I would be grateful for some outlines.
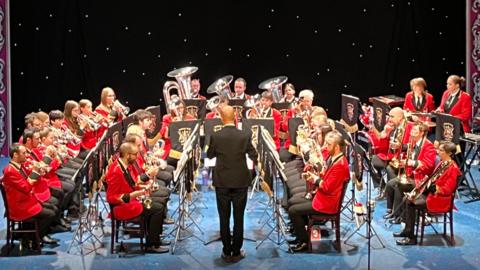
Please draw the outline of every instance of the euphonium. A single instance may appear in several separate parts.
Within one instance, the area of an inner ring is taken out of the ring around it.
[[[407,121],[408,120],[404,119],[402,124],[396,129],[398,129],[395,138],[391,139],[389,143],[389,147],[388,152],[389,154],[393,154],[393,156],[389,164],[393,167],[397,169],[399,168],[399,164],[400,160],[398,159],[398,155],[402,152],[402,148],[400,145],[399,149],[393,150],[390,146],[390,144],[397,142],[402,144],[405,133],[406,125],[407,125]]]
[[[191,75],[196,72],[199,68],[191,66],[193,67],[186,67],[178,69],[171,71],[166,75],[176,79],[176,81],[166,81],[163,88],[163,92],[165,104],[167,109],[167,113],[170,113],[169,105],[171,104],[171,90],[176,89],[179,97],[183,100],[184,99],[191,99]]]

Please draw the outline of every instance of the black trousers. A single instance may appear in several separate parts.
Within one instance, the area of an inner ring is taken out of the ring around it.
[[[293,225],[296,236],[298,241],[304,243],[308,243],[308,233],[306,227],[308,219],[308,215],[317,214],[323,214],[313,209],[312,205],[312,201],[302,198],[304,202],[299,202],[289,207],[288,211],[290,219]]]
[[[381,174],[384,169],[386,170],[388,180],[395,178],[397,176],[396,174],[397,170],[387,164],[390,161],[385,161],[381,159],[376,155],[374,155],[371,162],[373,167],[375,168],[377,172],[376,173],[372,171],[371,174],[374,186],[376,187],[380,184],[382,180],[381,178]]]
[[[415,236],[414,231],[415,222],[416,218],[416,209],[425,209],[426,207],[426,197],[423,193],[418,199],[413,202],[407,202],[406,207],[406,216],[404,233],[409,237],[412,238]]]
[[[165,205],[162,203],[156,202],[156,200],[152,198],[152,204],[150,209],[147,209],[144,205],[143,213],[145,220],[147,237],[146,238],[146,246],[159,246],[161,242],[160,241],[160,236],[163,230],[163,221]]]
[[[45,207],[43,207],[41,212],[40,212],[32,218],[37,220],[39,228],[40,239],[41,238],[47,234],[51,223],[55,219],[56,213],[53,209]]]
[[[223,245],[223,254],[236,256],[240,254],[240,251],[243,245],[244,219],[244,213],[247,201],[248,188],[223,188],[217,187],[215,188],[217,204],[217,208],[220,220],[220,232]],[[232,239],[230,229],[230,220],[232,205],[233,207],[233,217],[234,221],[233,234],[233,242]]]

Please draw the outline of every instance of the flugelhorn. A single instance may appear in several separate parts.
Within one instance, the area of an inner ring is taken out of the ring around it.
[[[130,108],[122,104],[117,100],[115,100],[113,104],[113,108],[116,110],[120,111],[124,116],[127,116],[130,111]]]

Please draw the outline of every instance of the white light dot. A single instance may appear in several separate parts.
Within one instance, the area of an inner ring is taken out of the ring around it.
[[[157,58],[160,58],[162,56],[159,54],[158,53]]]
[[[73,31],[70,29],[68,29],[68,32],[71,33]]]
[[[363,58],[363,54],[360,54],[359,57],[362,58]]]
[[[142,76],[145,76],[147,74],[144,72],[142,72]]]
[[[246,54],[246,57],[249,58],[250,56],[250,54]]]
[[[18,23],[18,26],[21,27],[22,25],[22,23]]]
[[[150,36],[151,34],[151,32],[147,32],[147,35]]]
[[[407,2],[407,6],[408,4],[410,7],[411,3],[412,2]]]
[[[447,59],[444,57],[441,59],[444,61]]]
[[[35,30],[38,31],[39,31],[39,27],[35,27]]]
[[[62,62],[60,62],[60,66],[64,66],[64,63]]]
[[[299,19],[301,17],[298,15],[297,14],[296,19]]]
[[[320,72],[315,73],[317,74],[318,77],[320,74]]]
[[[24,73],[23,71],[19,73],[21,74],[19,75],[22,75],[23,77]]]
[[[430,9],[433,11],[435,11],[435,8],[433,7]]]
[[[329,72],[330,72],[330,68],[327,68],[326,71]]]
[[[395,5],[393,4],[391,4],[392,9]]]
[[[273,13],[276,11],[273,9],[270,10],[272,14]]]
[[[178,16],[181,17],[182,15],[182,13],[178,13]]]
[[[372,49],[373,47],[372,43],[371,45],[370,43],[369,48]]]
[[[232,48],[228,48],[228,51],[231,52],[232,50]]]
[[[183,42],[184,40],[185,44],[187,42],[187,38],[184,38]]]
[[[21,129],[17,127],[16,130],[19,131]]]
[[[314,33],[317,34],[318,34],[318,30],[314,30]]]
[[[419,30],[416,30],[415,33],[418,34],[419,32]]]
[[[439,35],[442,35],[444,33],[440,32],[439,31]]]
[[[397,51],[400,51],[400,47],[397,47]]]
[[[352,46],[355,46],[357,44],[354,42],[353,41]]]
[[[48,74],[46,77],[45,75],[45,79],[48,80],[49,78]]]
[[[390,87],[394,87],[394,84],[390,84]]]
[[[346,84],[345,83],[344,88],[347,88],[349,86]]]
[[[126,73],[126,69],[122,69],[122,73]]]
[[[271,28],[271,25],[269,23],[268,28]]]
[[[363,12],[366,13],[367,11],[367,9],[363,9]]]
[[[83,95],[83,91],[82,91],[78,94]]]
[[[49,18],[52,18],[53,16],[53,14],[49,14]]]
[[[415,59],[412,58],[411,62],[415,62]]]
[[[446,14],[445,19],[448,19],[448,15],[447,16]]]
[[[288,58],[289,56],[289,54],[284,55]]]
[[[127,25],[126,27],[125,25],[124,30],[128,30],[129,29]]]
[[[193,64],[192,63],[192,61],[189,61],[189,65]]]
[[[87,54],[83,54],[83,58],[87,58]]]
[[[88,18],[90,16],[87,14],[85,14],[85,18]]]
[[[342,32],[342,29],[340,28],[339,27],[338,32]]]
[[[106,51],[109,51],[111,49],[108,47],[106,47]]]
[[[208,56],[208,52],[204,52],[206,53],[203,55]]]
[[[462,65],[465,63],[463,61],[459,63]]]
[[[14,47],[17,47],[17,43],[14,43]]]
[[[447,71],[444,73],[448,75],[450,73]]]

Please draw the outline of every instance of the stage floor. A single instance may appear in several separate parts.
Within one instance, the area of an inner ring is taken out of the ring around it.
[[[221,241],[216,241],[206,246],[204,243],[218,236],[219,225],[214,192],[202,185],[202,191],[196,195],[197,200],[195,204],[197,209],[193,211],[192,217],[199,226],[202,232],[194,225],[190,227],[196,236],[177,242],[175,254],[139,254],[139,239],[123,239],[130,253],[126,257],[120,258],[109,253],[110,241],[110,221],[105,221],[104,234],[99,236],[103,245],[97,251],[83,256],[79,255],[79,249],[74,247],[69,255],[67,250],[72,240],[73,232],[54,234],[62,242],[56,247],[43,249],[42,255],[28,254],[18,255],[18,243],[9,257],[5,256],[5,219],[0,219],[0,245],[2,249],[0,260],[0,269],[151,269],[156,266],[165,269],[210,269],[214,268],[243,269],[367,269],[368,248],[367,241],[359,235],[354,235],[350,240],[349,245],[342,243],[355,228],[355,223],[343,218],[341,222],[342,244],[342,252],[338,253],[334,250],[329,237],[322,241],[320,252],[315,254],[304,253],[288,254],[286,244],[277,245],[275,241],[277,233],[270,235],[273,240],[267,240],[257,247],[271,229],[266,225],[262,226],[266,220],[273,221],[263,214],[267,200],[264,192],[256,192],[248,204],[245,216],[245,237],[256,240],[256,242],[246,240],[243,245],[248,257],[236,264],[225,264],[221,258]],[[385,201],[377,201],[372,225],[380,237],[371,238],[371,269],[480,269],[479,249],[477,241],[480,237],[480,202],[464,203],[468,198],[461,197],[454,202],[459,210],[454,213],[454,227],[456,246],[450,247],[441,236],[435,236],[427,226],[424,246],[412,246],[404,247],[396,246],[392,233],[401,230],[401,225],[386,226],[382,217],[385,210]],[[173,194],[169,210],[173,212],[178,204],[178,196]],[[477,165],[471,169],[474,177],[480,179],[479,169]],[[357,199],[364,203],[365,190],[357,194]],[[172,231],[173,225],[165,226],[165,233]],[[379,239],[385,244],[385,248],[380,248]],[[0,204],[0,213],[4,213],[2,204]],[[272,214],[272,209],[268,208],[267,213]],[[365,234],[365,226],[360,230]],[[3,159],[2,164],[7,163]]]

